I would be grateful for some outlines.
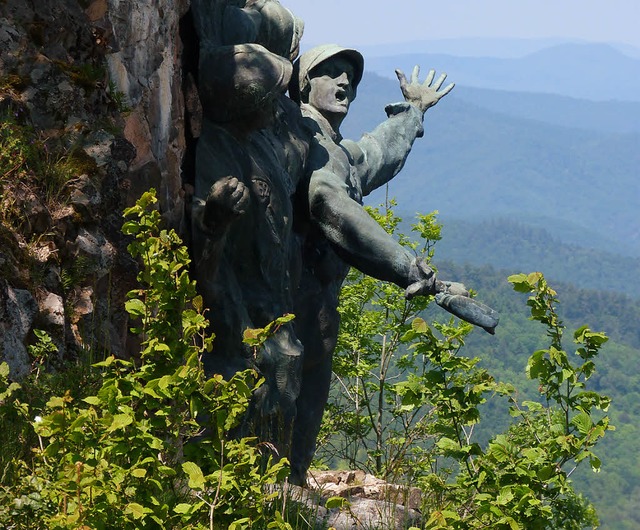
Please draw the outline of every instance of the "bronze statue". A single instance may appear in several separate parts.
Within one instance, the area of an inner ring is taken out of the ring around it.
[[[339,317],[337,310],[339,290],[351,265],[378,279],[390,281],[406,289],[406,297],[439,294],[441,300],[460,302],[460,298],[468,299],[468,293],[462,284],[437,281],[431,268],[388,235],[362,208],[362,198],[394,177],[401,170],[416,138],[423,136],[423,117],[425,112],[453,89],[453,83],[440,90],[446,76],[442,75],[434,82],[435,72],[431,71],[424,83],[419,83],[417,66],[408,82],[401,70],[397,72],[405,102],[387,105],[387,120],[357,142],[342,139],[339,129],[355,96],[363,71],[363,58],[358,51],[334,45],[324,45],[305,52],[297,62],[291,93],[300,102],[306,126],[314,136],[307,165],[306,218],[298,222],[304,234],[302,275],[295,302],[295,330],[304,347],[301,390],[298,399],[291,458],[293,483],[303,484],[315,449],[315,444],[330,386],[332,357],[338,335]],[[486,329],[491,331],[497,323],[490,309],[472,303],[469,314],[458,314],[468,320],[481,315]]]
[[[441,89],[446,76],[430,72],[424,84],[419,82],[417,67],[408,81],[402,72],[397,72],[405,102],[387,105],[387,120],[357,142],[342,139],[340,129],[364,72],[361,53],[335,45],[320,46],[302,54],[293,68],[303,24],[276,0],[225,1],[212,0],[216,18],[202,0],[193,3],[201,40],[199,90],[204,115],[202,131],[197,147],[196,178],[193,214],[193,249],[196,275],[216,336],[214,352],[204,359],[206,371],[230,376],[238,370],[256,368],[267,382],[257,391],[241,434],[254,434],[273,444],[281,455],[290,458],[293,483],[305,484],[329,390],[332,358],[338,331],[338,294],[349,265],[406,289],[406,297],[435,294],[438,304],[492,333],[498,319],[493,311],[470,299],[462,284],[438,281],[430,267],[392,239],[362,208],[362,198],[394,177],[402,168],[415,139],[423,135],[423,113],[451,91],[453,84]],[[262,327],[286,312],[297,316],[270,338],[257,357],[241,342],[246,327]],[[291,99],[283,95],[288,82]]]
[[[293,312],[292,290],[297,281],[300,251],[293,233],[293,196],[304,173],[303,167],[308,153],[308,136],[303,129],[299,107],[284,95],[292,72],[291,56],[296,56],[303,23],[274,0],[260,0],[240,7],[236,1],[227,5],[194,3],[201,42],[199,73],[199,93],[203,111],[203,124],[196,152],[196,174],[192,216],[192,240],[195,276],[209,314],[212,330],[216,335],[213,353],[204,357],[205,371],[229,377],[238,371],[254,367],[265,379],[265,383],[257,390],[245,422],[237,433],[241,435],[255,435],[272,442],[281,455],[288,455],[297,395],[299,389],[302,346],[295,336],[292,324],[284,324],[256,355],[242,340],[245,329],[263,327],[283,314]],[[218,9],[218,19],[209,10],[212,5]]]

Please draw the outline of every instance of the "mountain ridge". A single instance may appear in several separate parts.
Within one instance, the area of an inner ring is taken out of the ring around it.
[[[396,67],[408,72],[417,64],[425,68],[433,68],[440,72],[447,72],[455,82],[475,87],[505,90],[559,94],[597,101],[617,100],[622,101],[640,101],[640,60],[623,53],[609,44],[577,43],[562,43],[519,57],[481,57],[459,56],[441,53],[408,53],[386,56],[365,57],[366,71],[392,78]],[[607,70],[594,68],[594,64],[605,65]]]
[[[637,170],[640,165],[640,132],[619,133],[592,129],[598,125],[595,121],[583,129],[518,117],[487,109],[458,96],[455,91],[425,116],[425,138],[417,141],[403,171],[389,185],[389,195],[396,197],[401,210],[410,212],[439,210],[444,218],[476,219],[482,217],[507,217],[523,220],[548,230],[556,237],[563,239],[562,225],[570,225],[575,235],[582,230],[582,236],[564,241],[593,249],[593,240],[612,242],[611,248],[628,256],[640,255],[640,230],[636,208],[640,187]],[[345,137],[356,139],[365,131],[372,129],[385,118],[382,110],[386,104],[401,98],[397,83],[368,73],[363,79],[358,98],[342,128]],[[383,202],[385,190],[378,190],[367,199],[368,205]],[[601,113],[607,114],[607,104],[601,104]]]

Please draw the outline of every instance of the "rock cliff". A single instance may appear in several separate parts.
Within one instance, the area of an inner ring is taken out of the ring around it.
[[[188,18],[189,0],[159,0],[153,3],[124,0],[4,0],[0,5],[0,359],[8,362],[14,377],[22,377],[32,368],[27,346],[35,341],[34,328],[48,331],[59,351],[51,363],[62,362],[89,348],[125,355],[129,352],[128,326],[122,303],[127,291],[135,285],[135,264],[126,252],[126,242],[120,231],[122,210],[150,187],[157,188],[163,214],[170,225],[180,229],[184,210],[183,177],[181,168],[185,162],[189,132],[185,133],[184,58],[181,26]]]

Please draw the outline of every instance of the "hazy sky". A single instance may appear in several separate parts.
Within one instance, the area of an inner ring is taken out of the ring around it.
[[[305,44],[335,42],[350,46],[382,43],[467,37],[568,38],[598,42],[616,42],[629,44],[640,48],[640,0],[383,0],[281,0],[282,3],[305,21]]]

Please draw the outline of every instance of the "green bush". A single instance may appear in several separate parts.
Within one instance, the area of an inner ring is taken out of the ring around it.
[[[96,393],[78,399],[69,392],[51,397],[32,423],[39,444],[32,448],[34,458],[15,461],[15,476],[0,492],[0,521],[2,528],[97,529],[234,528],[291,527],[275,514],[274,503],[279,495],[266,487],[284,479],[288,473],[286,460],[275,462],[262,452],[255,439],[235,439],[228,434],[240,420],[259,381],[254,371],[241,372],[226,382],[219,375],[207,380],[199,357],[211,349],[213,337],[206,334],[207,323],[202,310],[202,303],[187,273],[189,257],[176,232],[160,229],[160,215],[154,207],[155,195],[149,191],[127,212],[123,231],[133,238],[128,251],[143,264],[138,278],[142,287],[130,293],[126,306],[141,340],[140,360],[127,360],[110,357],[96,365],[102,380]],[[19,411],[23,417],[33,417],[34,411],[15,399],[18,386],[8,382],[6,364],[0,373],[0,401],[3,413]]]
[[[563,345],[564,327],[556,312],[557,297],[540,272],[509,277],[516,291],[530,293],[531,319],[545,325],[550,347],[532,353],[526,374],[537,383],[541,400],[519,403],[514,387],[499,382],[478,365],[479,359],[464,356],[464,343],[471,326],[451,320],[427,325],[429,299],[405,301],[403,290],[352,271],[341,295],[341,329],[334,364],[336,383],[324,422],[319,456],[331,465],[346,464],[407,485],[419,485],[423,491],[423,510],[426,529],[577,529],[598,524],[592,505],[574,492],[570,478],[579,463],[587,461],[596,472],[601,464],[592,449],[610,427],[606,412],[611,400],[585,387],[595,370],[595,360],[607,337],[582,326],[574,332],[575,355],[568,354]],[[493,395],[506,397],[511,405],[512,424],[505,433],[494,434],[484,448],[473,436],[481,420],[480,407]],[[400,234],[399,241],[429,260],[441,232],[434,216],[421,216],[414,229],[426,243],[421,249]],[[370,213],[393,234],[400,221],[389,208],[382,215],[377,209]]]
[[[0,421],[13,427],[15,436],[28,450],[13,446],[13,459],[4,455],[0,493],[0,526],[9,529],[133,529],[292,528],[275,484],[288,475],[287,460],[273,461],[266,445],[253,438],[236,439],[230,433],[241,419],[260,380],[254,371],[241,372],[228,381],[219,376],[205,377],[200,358],[212,348],[214,337],[208,335],[202,301],[188,275],[189,255],[176,233],[161,228],[154,193],[148,192],[127,212],[123,231],[132,238],[128,251],[140,261],[139,288],[130,293],[126,305],[141,343],[140,356],[131,360],[109,357],[94,365],[85,391],[60,391],[62,378],[52,378],[43,370],[49,346],[44,333],[31,351],[35,367],[30,381],[20,386],[9,381],[7,364],[0,364]],[[425,529],[578,529],[598,524],[591,503],[574,493],[570,475],[584,461],[597,471],[601,464],[593,448],[610,427],[606,413],[610,399],[586,387],[606,336],[582,326],[573,333],[576,354],[570,355],[564,347],[564,327],[556,312],[557,297],[540,272],[509,277],[516,291],[528,293],[531,318],[545,326],[550,346],[531,354],[526,373],[539,386],[540,400],[519,402],[513,387],[497,382],[472,359],[461,354],[470,326],[451,320],[428,325],[424,315],[431,298],[406,301],[401,290],[354,273],[342,296],[342,327],[334,366],[343,396],[330,405],[341,413],[327,418],[323,451],[332,458],[423,489]],[[483,448],[474,438],[474,430],[481,418],[479,408],[494,393],[508,398],[514,423],[504,432],[494,435]],[[401,241],[429,259],[440,231],[433,215],[422,216],[415,228],[426,243],[421,249],[401,236]],[[255,348],[292,316],[287,315],[261,330],[249,330],[244,337]],[[392,233],[399,221],[390,210],[376,217]]]

